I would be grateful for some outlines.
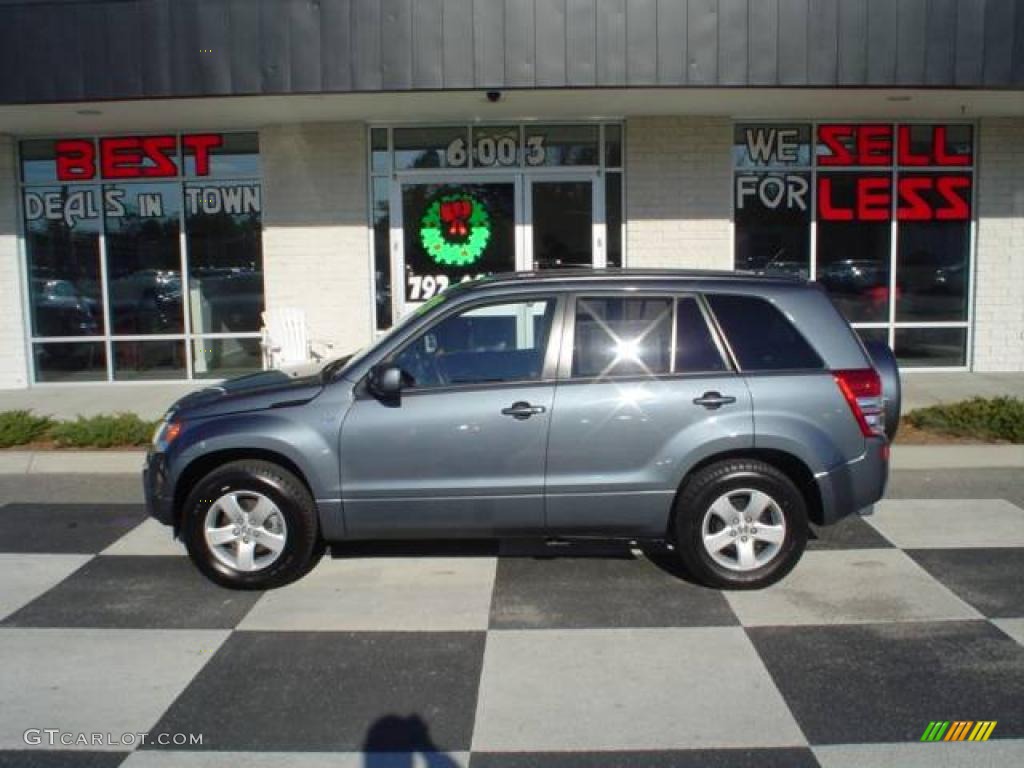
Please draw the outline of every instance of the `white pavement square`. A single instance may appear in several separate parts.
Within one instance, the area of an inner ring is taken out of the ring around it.
[[[813,751],[822,768],[864,768],[868,766],[891,766],[902,768],[1003,768],[1024,766],[1024,740],[996,740],[984,742],[958,742],[836,745],[814,747]],[[922,732],[927,724],[927,718],[922,721]]]
[[[241,630],[398,631],[428,631],[483,630],[487,629],[497,561],[492,557],[378,557],[364,558],[325,559],[313,571],[297,582],[263,595],[239,626]]]
[[[0,554],[0,621],[56,585],[91,559],[90,555],[22,554]]]
[[[904,549],[939,548],[1024,547],[1024,510],[1007,501],[1000,499],[949,500],[945,499],[896,499],[882,501],[877,505],[875,514],[865,519],[895,545]]]
[[[106,548],[101,554],[106,555],[112,555],[131,556],[136,555],[143,556],[188,555],[181,540],[174,540],[172,528],[161,523],[154,519],[147,519]]]
[[[902,551],[895,549],[871,549],[867,550],[807,551],[797,568],[781,582],[763,590],[725,592],[726,599],[744,626],[753,626],[864,623],[877,622],[982,619],[982,615],[933,578]]]
[[[119,738],[121,734],[147,732],[228,637],[227,630],[164,630],[36,629],[5,628],[0,635],[0,699],[3,703],[3,717],[0,721],[0,749],[26,748],[23,735],[26,728],[57,728],[66,733],[109,733]],[[114,750],[124,747],[105,746],[101,749]]]
[[[1010,619],[992,619],[992,623],[1023,646],[1024,646],[1024,618],[1014,618]],[[1020,765],[1024,765],[1023,760]]]
[[[550,630],[493,630],[488,634],[472,746],[474,751],[610,750],[774,746],[803,746],[807,742],[745,632],[739,628],[652,629]]]

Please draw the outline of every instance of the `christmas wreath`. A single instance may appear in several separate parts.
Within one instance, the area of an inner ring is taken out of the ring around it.
[[[431,203],[420,220],[420,241],[427,254],[435,263],[454,266],[469,266],[480,259],[490,240],[491,234],[491,224],[489,214],[481,201],[471,195],[449,194],[440,197]]]

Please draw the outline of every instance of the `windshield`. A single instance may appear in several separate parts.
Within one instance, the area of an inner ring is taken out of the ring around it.
[[[335,378],[351,367],[358,364],[374,349],[383,344],[403,331],[410,325],[448,299],[451,294],[449,290],[433,297],[419,306],[403,318],[382,336],[373,343],[359,350],[352,355],[330,362],[324,369],[324,381]]]

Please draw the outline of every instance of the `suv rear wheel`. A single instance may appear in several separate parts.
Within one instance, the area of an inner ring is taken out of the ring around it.
[[[790,479],[776,468],[759,460],[736,459],[712,464],[697,472],[687,483],[676,503],[675,518],[675,545],[688,572],[712,588],[757,589],[773,583],[784,577],[796,565],[804,550],[808,534],[806,505],[803,496]]]
[[[323,549],[319,536],[315,503],[305,486],[293,473],[271,462],[251,460],[228,463],[210,472],[196,484],[184,507],[184,538],[191,558],[204,574],[222,586],[239,589],[264,589],[283,585],[300,577],[316,563]]]

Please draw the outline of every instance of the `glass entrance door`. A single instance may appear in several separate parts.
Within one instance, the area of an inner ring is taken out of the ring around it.
[[[527,209],[526,264],[529,269],[538,270],[553,268],[588,268],[605,266],[603,202],[597,200],[599,187],[595,173],[570,177],[561,175],[557,178],[533,177],[527,181]]]

